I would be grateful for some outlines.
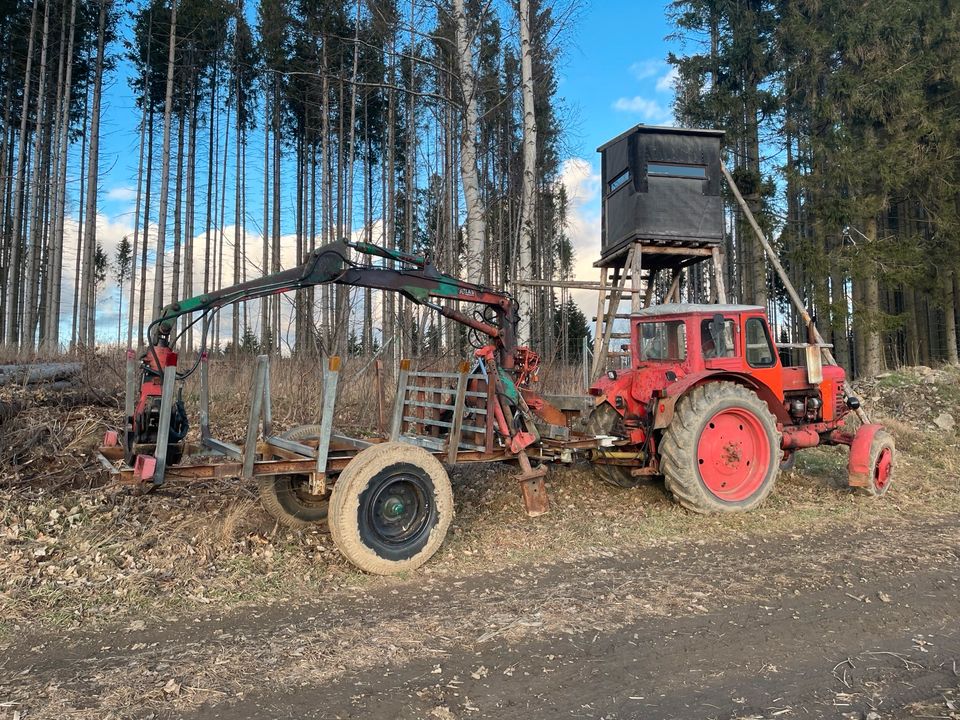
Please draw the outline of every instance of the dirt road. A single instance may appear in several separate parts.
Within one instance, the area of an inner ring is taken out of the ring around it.
[[[710,537],[668,543],[636,556],[611,544],[569,562],[516,566],[512,572],[454,576],[423,572],[404,580],[371,580],[367,588],[337,591],[312,604],[284,604],[178,618],[135,621],[106,633],[20,639],[4,651],[0,671],[0,719],[16,710],[24,717],[295,718],[852,718],[960,718],[960,571],[960,516],[948,513],[912,522],[896,518],[877,526],[821,524],[815,534],[769,534],[711,543]]]

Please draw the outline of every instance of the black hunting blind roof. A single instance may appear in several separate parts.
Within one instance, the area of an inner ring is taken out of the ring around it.
[[[602,157],[603,217],[601,254],[604,258],[619,253],[631,242],[679,248],[709,247],[719,244],[723,236],[723,212],[721,196],[721,147],[724,131],[654,126],[640,124],[597,148]]]

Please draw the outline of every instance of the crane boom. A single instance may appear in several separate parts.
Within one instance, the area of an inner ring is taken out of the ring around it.
[[[151,339],[162,345],[166,344],[178,318],[185,315],[216,310],[228,304],[325,284],[335,284],[397,292],[411,301],[434,309],[441,315],[489,336],[498,350],[500,365],[508,369],[513,368],[516,345],[516,328],[519,316],[517,303],[509,294],[459,279],[438,270],[427,258],[366,243],[353,243],[338,241],[313,250],[306,261],[294,268],[169,304],[151,324]],[[496,316],[496,325],[468,315],[448,304],[440,304],[442,300],[467,302],[491,308]],[[366,255],[381,257],[398,263],[400,267],[358,265],[349,259],[349,248]]]

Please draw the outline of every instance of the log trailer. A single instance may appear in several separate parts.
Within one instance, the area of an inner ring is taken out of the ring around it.
[[[683,506],[697,513],[724,513],[754,509],[771,493],[779,472],[799,450],[820,445],[848,445],[849,485],[873,497],[886,493],[893,477],[894,443],[880,425],[869,423],[858,399],[848,391],[842,367],[821,361],[828,349],[815,330],[804,349],[805,367],[784,367],[763,308],[749,305],[669,303],[637,308],[629,314],[629,363],[601,375],[583,396],[546,396],[536,390],[540,359],[532,349],[517,345],[518,305],[509,294],[464,281],[439,271],[427,258],[369,244],[340,241],[316,249],[299,267],[167,305],[150,326],[147,348],[139,360],[128,350],[124,430],[108,432],[98,453],[105,468],[121,480],[152,488],[169,478],[204,479],[234,476],[257,481],[263,506],[281,525],[296,528],[325,522],[337,547],[350,562],[368,573],[393,574],[418,568],[441,547],[453,515],[452,489],[445,466],[475,462],[511,462],[519,467],[518,479],[527,513],[533,517],[549,510],[544,480],[548,464],[586,462],[604,481],[625,489],[651,478],[662,478],[669,493]],[[340,359],[326,360],[319,423],[274,434],[270,402],[269,359],[260,355],[254,371],[244,445],[217,440],[210,431],[208,356],[202,345],[191,367],[179,370],[175,331],[201,322],[203,340],[214,314],[225,305],[325,284],[390,290],[466,326],[480,341],[472,358],[455,372],[427,372],[401,361],[389,425],[375,438],[354,438],[335,433],[333,423]],[[197,370],[200,374],[199,441],[190,440],[188,414],[176,387]],[[390,265],[357,264],[349,251],[387,260]],[[469,315],[450,303],[471,304],[480,309]],[[855,414],[861,419],[855,431],[848,423]]]

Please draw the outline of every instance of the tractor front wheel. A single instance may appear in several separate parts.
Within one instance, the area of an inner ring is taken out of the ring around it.
[[[868,495],[875,497],[883,496],[889,488],[893,480],[893,471],[895,447],[894,441],[891,435],[885,431],[881,430],[874,435],[871,443],[869,460],[870,476],[869,485],[864,489]]]
[[[631,467],[600,462],[591,463],[595,474],[606,483],[617,487],[626,489],[636,487],[640,484],[641,480],[631,475]],[[620,418],[619,413],[609,403],[604,403],[594,409],[586,423],[586,431],[593,435],[604,435],[611,436],[615,435],[614,428]],[[602,459],[605,455],[604,450],[598,449],[593,452],[594,459]]]
[[[734,512],[752,509],[761,503],[773,489],[782,457],[776,422],[764,401],[746,387],[731,382],[713,382],[694,388],[678,402],[675,415],[660,444],[661,466],[667,488],[684,507],[699,513]]]

